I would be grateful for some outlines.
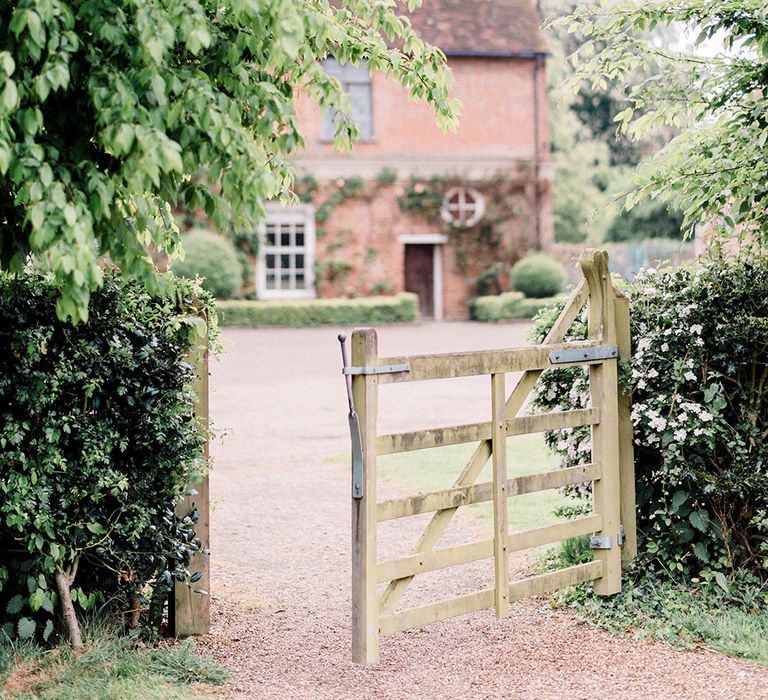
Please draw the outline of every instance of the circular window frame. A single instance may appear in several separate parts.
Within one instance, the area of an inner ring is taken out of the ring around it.
[[[482,194],[473,188],[462,186],[457,186],[449,189],[444,195],[441,210],[441,217],[444,222],[456,228],[468,228],[478,223],[482,218],[485,212],[485,199]],[[466,201],[466,195],[470,195],[474,203],[474,207],[468,207]],[[451,204],[450,200],[456,195],[460,196],[458,204]],[[472,211],[471,215],[464,219],[461,218],[463,214],[468,211]],[[453,215],[458,212],[459,219]]]

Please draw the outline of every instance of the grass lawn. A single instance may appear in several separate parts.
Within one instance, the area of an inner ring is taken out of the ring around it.
[[[452,487],[456,479],[475,449],[476,443],[470,443],[390,455],[379,457],[379,477],[382,482],[398,486],[411,493],[438,490]],[[573,502],[555,489],[513,497],[509,499],[509,517],[510,531],[525,530],[553,523],[560,520],[552,514],[555,509]],[[557,466],[557,458],[548,450],[540,433],[510,437],[507,442],[508,475],[512,477],[554,470]],[[476,522],[478,526],[490,533],[492,529],[492,506],[490,502],[462,507]],[[492,480],[492,466],[489,459],[476,483]]]
[[[226,680],[228,672],[214,662],[195,653],[193,644],[189,642],[174,646],[148,645],[126,637],[120,638],[102,627],[89,632],[85,629],[86,647],[78,656],[65,643],[50,650],[28,643],[0,642],[0,698],[19,700],[190,700],[219,697],[222,692],[218,687]]]

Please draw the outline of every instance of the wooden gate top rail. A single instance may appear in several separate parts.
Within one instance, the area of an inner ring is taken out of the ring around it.
[[[602,340],[591,340],[498,350],[379,358],[375,366],[410,365],[410,371],[378,375],[379,384],[396,383],[472,376],[548,369],[554,367],[564,367],[570,364],[592,364],[605,362],[605,359],[554,365],[550,362],[550,354],[568,350],[581,350],[601,346]]]
[[[383,635],[387,635],[492,607],[494,599],[494,588],[489,588],[477,592],[422,606],[407,609],[397,613],[379,616],[379,632]],[[541,595],[568,586],[600,578],[603,570],[602,561],[592,561],[513,582],[509,586],[509,601],[514,602],[530,596]]]
[[[493,556],[493,538],[490,538],[457,546],[413,554],[397,559],[385,560],[377,564],[377,579],[380,584],[392,580],[414,576],[418,574],[464,564]],[[598,513],[589,516],[537,528],[514,532],[508,535],[507,544],[509,552],[523,550],[597,532],[602,528],[602,518]]]
[[[376,510],[378,522],[452,508],[491,500],[493,493],[493,482],[486,482],[480,484],[418,494],[406,498],[389,500],[377,503]],[[601,471],[599,464],[592,463],[573,467],[507,479],[507,492],[509,497],[592,481],[600,479]]]
[[[491,439],[491,423],[486,421],[478,423],[400,433],[381,435],[376,438],[376,451],[378,455],[384,455],[437,447],[487,440]],[[588,408],[526,416],[508,419],[506,423],[507,436],[544,432],[566,428],[594,425],[600,423],[600,408]]]

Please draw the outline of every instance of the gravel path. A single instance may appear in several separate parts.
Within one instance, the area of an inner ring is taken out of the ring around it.
[[[216,464],[212,475],[213,629],[199,644],[223,663],[237,669],[226,690],[234,698],[487,698],[574,699],[611,698],[643,699],[768,698],[768,670],[706,651],[678,652],[665,645],[619,639],[578,622],[568,611],[553,611],[537,600],[513,604],[511,618],[498,622],[490,610],[381,639],[381,664],[368,669],[349,662],[349,476],[340,462],[327,459],[348,450],[345,398],[335,329],[224,330],[225,356],[212,367],[211,412],[215,427],[223,436],[211,446]],[[380,431],[488,420],[489,393],[486,378],[472,378],[384,388],[380,403]],[[493,348],[522,344],[525,325],[446,324],[386,327],[380,331],[380,355]],[[488,560],[424,576],[406,602],[412,604],[488,586],[492,581],[492,564]],[[382,557],[409,548],[424,525],[423,519],[408,518],[380,531]],[[480,536],[471,522],[458,516],[440,546]],[[512,575],[522,576],[526,562],[515,559]]]

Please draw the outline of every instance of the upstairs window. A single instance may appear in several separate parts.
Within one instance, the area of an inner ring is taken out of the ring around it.
[[[366,62],[356,65],[348,63],[342,65],[336,59],[327,59],[323,61],[323,66],[327,73],[340,81],[344,90],[349,96],[351,104],[351,118],[358,128],[362,140],[373,140],[372,97],[371,77]],[[337,111],[327,110],[323,113],[322,136],[323,140],[334,140]]]
[[[315,238],[314,215],[312,207],[305,205],[289,207],[277,205],[268,207],[266,219],[261,223],[261,244],[258,261],[257,290],[260,299],[314,298],[315,294],[313,268],[315,253]]]

